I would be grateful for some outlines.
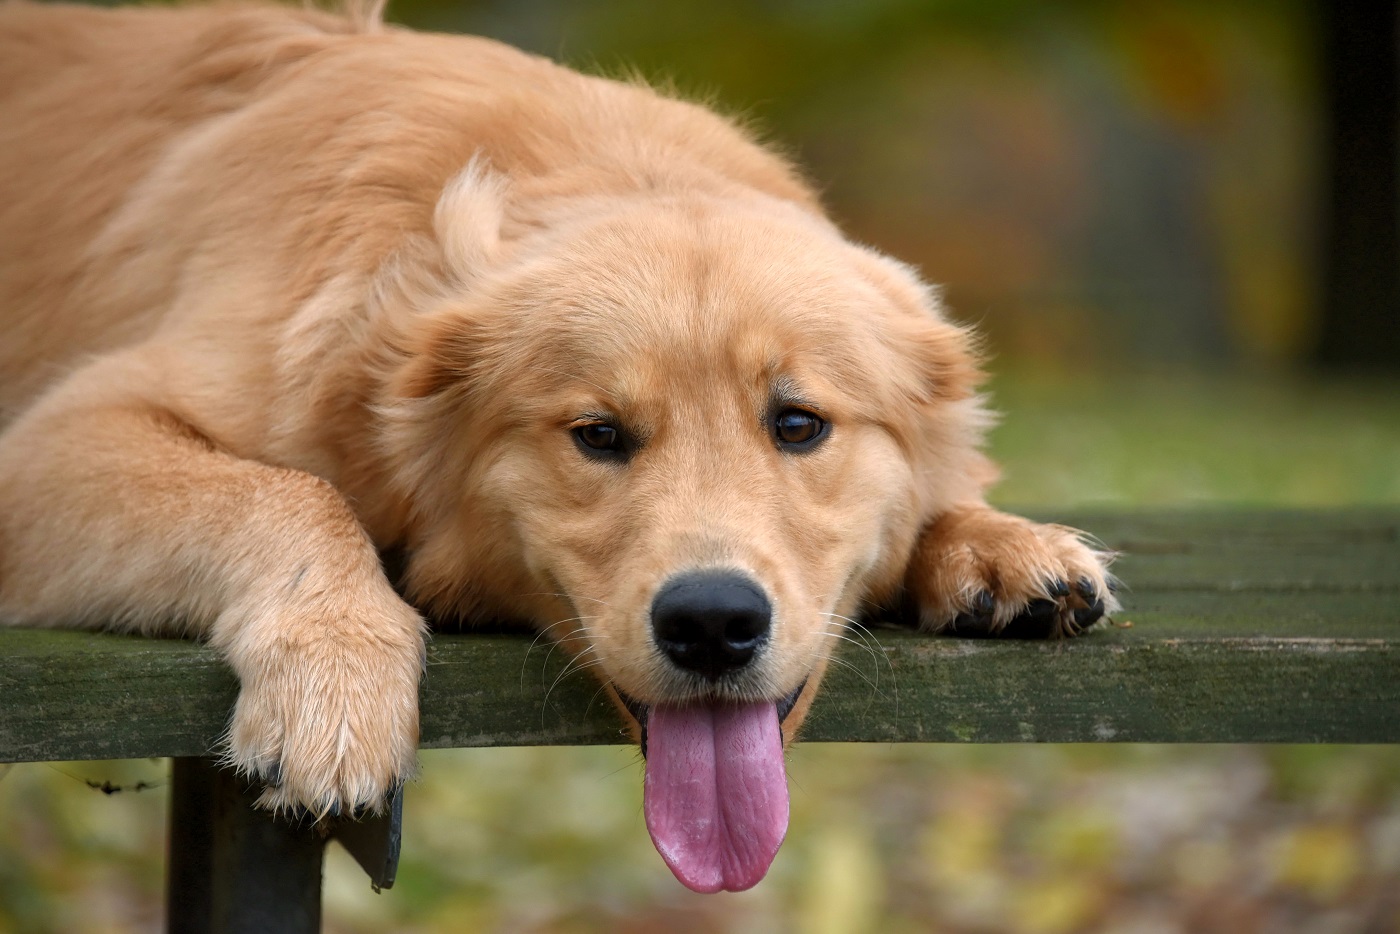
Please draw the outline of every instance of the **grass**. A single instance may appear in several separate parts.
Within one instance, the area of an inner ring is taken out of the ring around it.
[[[1088,505],[1117,507],[1218,505],[1279,506],[1338,506],[1400,503],[1400,383],[1232,378],[1167,374],[1109,377],[1057,377],[1013,374],[993,381],[991,395],[1004,420],[992,436],[991,451],[1004,467],[1003,480],[992,493],[997,503],[1049,509]]]

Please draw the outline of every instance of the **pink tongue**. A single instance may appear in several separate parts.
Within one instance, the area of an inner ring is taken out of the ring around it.
[[[682,884],[697,892],[740,891],[750,888],[764,877],[787,831],[789,808],[781,734],[774,703],[654,708],[649,713],[644,805],[647,826],[657,850]]]

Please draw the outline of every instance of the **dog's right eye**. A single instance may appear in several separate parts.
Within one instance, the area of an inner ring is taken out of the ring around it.
[[[625,453],[622,433],[616,427],[603,423],[594,423],[577,426],[571,431],[583,451],[591,456],[618,456]]]

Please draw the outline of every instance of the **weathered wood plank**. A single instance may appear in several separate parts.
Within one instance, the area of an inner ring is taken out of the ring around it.
[[[1125,554],[1118,567],[1133,628],[1106,628],[1064,643],[1022,643],[930,637],[877,626],[868,653],[849,647],[831,675],[804,734],[809,741],[903,741],[1400,742],[1400,509],[1360,512],[1110,515],[1071,518]],[[188,642],[69,632],[0,630],[0,761],[205,755],[216,747],[237,689],[234,678],[207,648]],[[422,693],[422,738],[425,747],[625,742],[619,721],[586,673],[558,678],[564,659],[525,635],[436,636]]]
[[[1125,554],[1116,570],[1134,592],[1157,590],[1217,590],[1274,592],[1384,590],[1400,595],[1400,511],[1378,510],[1116,514],[1079,514],[1070,523],[1091,531],[1112,548]]]

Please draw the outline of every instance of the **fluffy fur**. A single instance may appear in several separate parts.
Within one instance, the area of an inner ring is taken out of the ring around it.
[[[103,10],[10,2],[0,7],[0,458],[0,619],[12,625],[91,626],[200,635],[225,654],[243,685],[228,737],[228,758],[249,773],[278,774],[263,803],[317,809],[375,803],[413,767],[425,628],[422,616],[518,618],[547,629],[611,685],[648,704],[717,694],[775,699],[808,682],[784,729],[790,739],[806,712],[846,616],[907,599],[928,628],[975,625],[991,631],[1046,608],[1071,633],[1112,606],[1103,559],[1074,532],[992,511],[982,498],[996,471],[978,450],[986,424],[970,340],[909,268],[842,238],[792,166],[710,111],[639,86],[589,77],[484,39],[414,34],[360,18],[268,7]],[[663,581],[688,569],[741,569],[764,587],[775,609],[771,645],[744,673],[713,688],[681,673],[653,646],[647,608]],[[780,450],[770,429],[774,410],[795,406],[822,416],[830,433],[808,453]],[[570,431],[602,418],[637,442],[625,464],[587,457]],[[376,551],[397,545],[409,556],[403,601],[383,575]]]

